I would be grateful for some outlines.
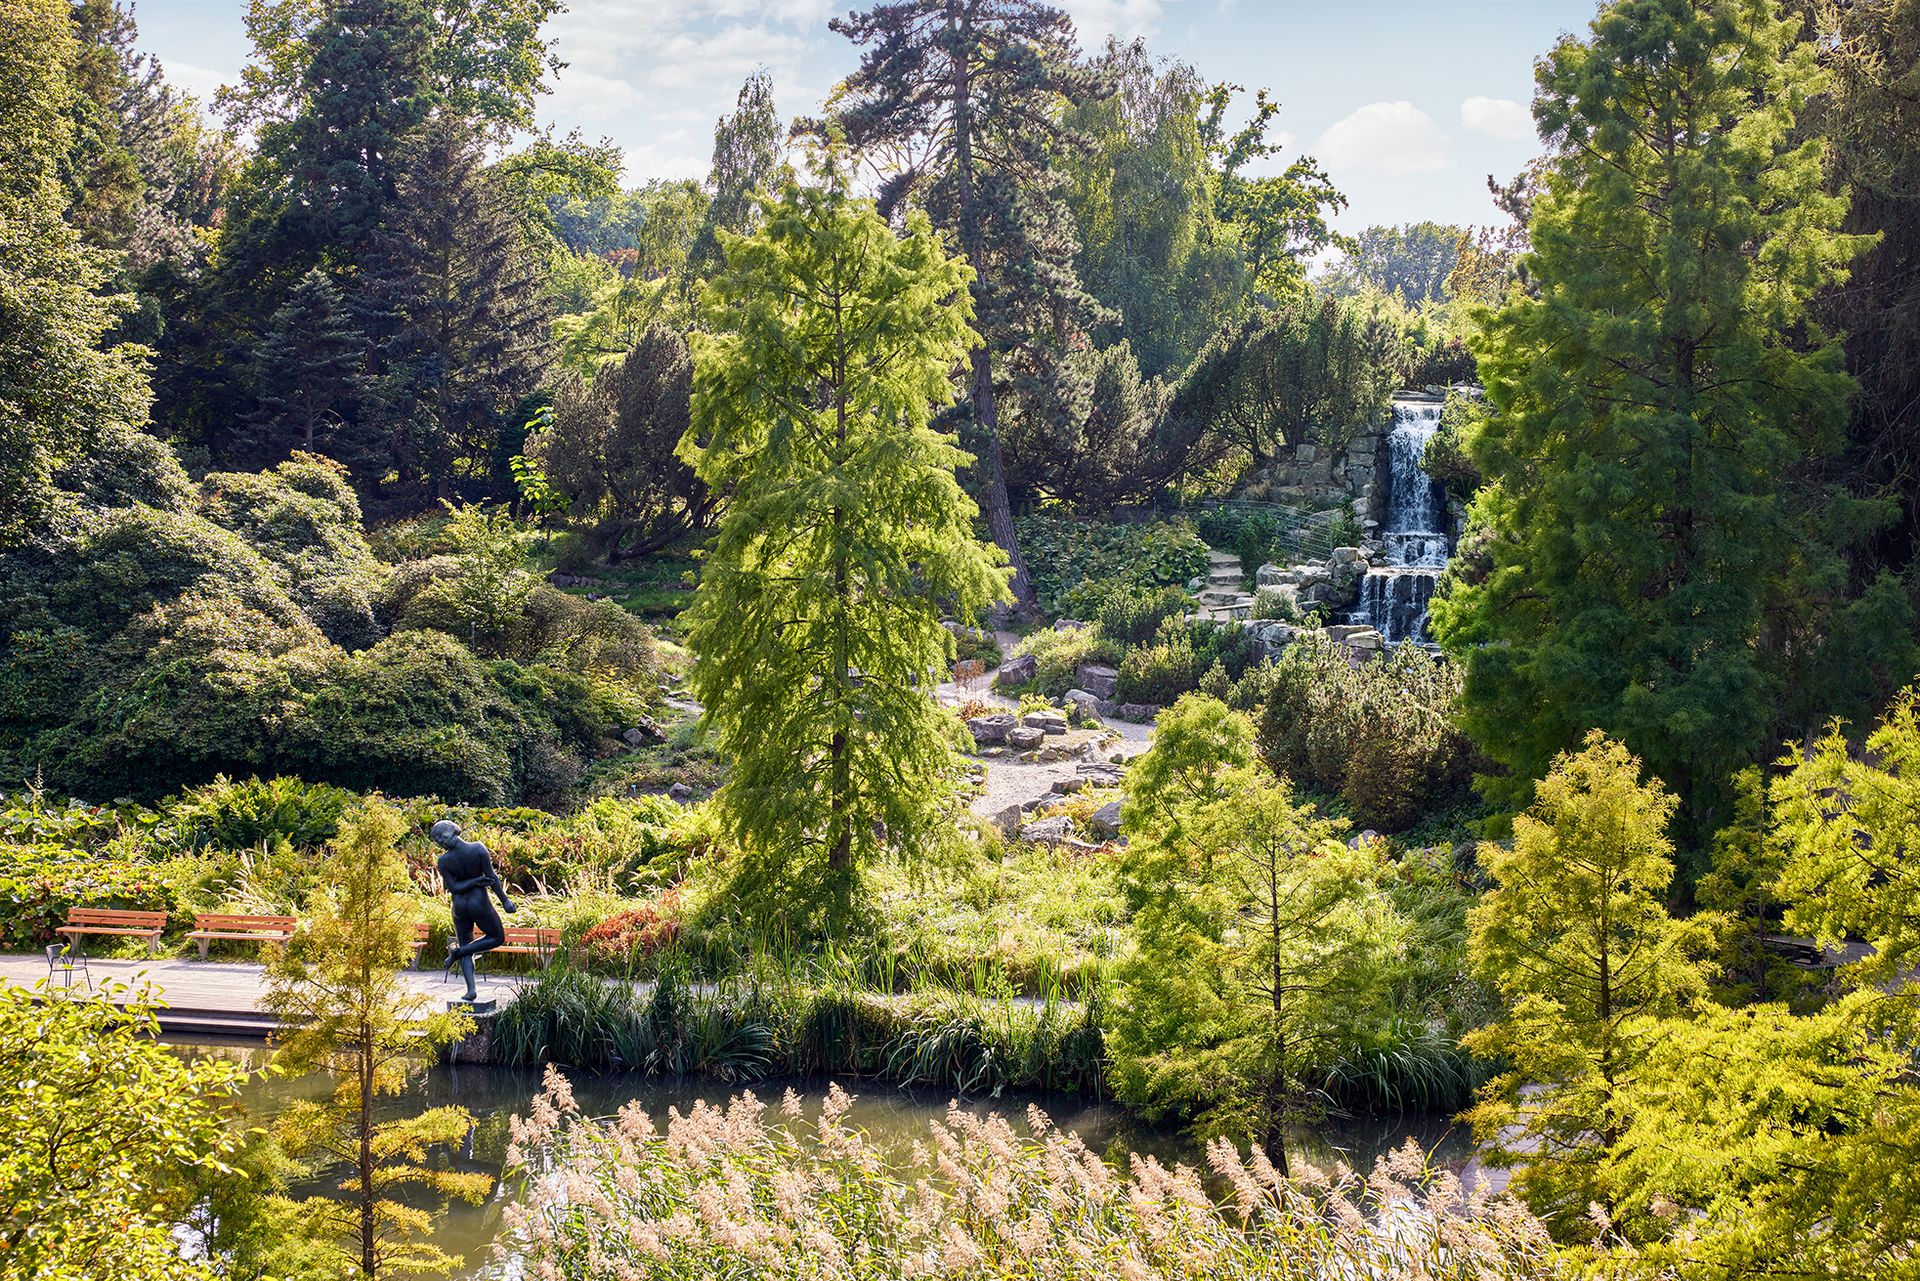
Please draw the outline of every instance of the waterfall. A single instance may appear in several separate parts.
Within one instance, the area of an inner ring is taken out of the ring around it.
[[[1385,555],[1364,577],[1358,603],[1347,620],[1377,628],[1387,642],[1424,641],[1428,604],[1448,553],[1444,496],[1420,466],[1426,445],[1437,429],[1443,406],[1429,402],[1397,401],[1393,403],[1393,422],[1388,434],[1383,527],[1380,533]]]

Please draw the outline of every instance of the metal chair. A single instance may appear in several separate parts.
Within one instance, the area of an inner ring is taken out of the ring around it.
[[[93,992],[90,972],[84,952],[74,953],[69,943],[55,943],[47,946],[45,950],[48,964],[50,989],[57,978],[63,990],[72,992],[75,973],[82,975],[87,993]]]

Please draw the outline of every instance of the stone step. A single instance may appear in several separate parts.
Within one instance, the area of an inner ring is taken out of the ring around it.
[[[1209,564],[1214,566],[1231,565],[1237,569],[1240,564],[1240,557],[1236,554],[1223,552],[1209,548],[1208,555]]]

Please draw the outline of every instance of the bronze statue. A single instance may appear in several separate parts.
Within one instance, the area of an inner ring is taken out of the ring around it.
[[[488,893],[498,896],[501,908],[509,914],[516,911],[492,865],[489,851],[483,844],[461,839],[458,824],[444,819],[432,825],[429,838],[445,850],[437,862],[438,871],[452,901],[453,933],[448,950],[445,971],[449,975],[457,964],[466,982],[465,1000],[472,1003],[476,998],[474,956],[505,944],[505,929]]]

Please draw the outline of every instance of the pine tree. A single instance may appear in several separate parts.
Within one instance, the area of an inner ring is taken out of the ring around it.
[[[1054,398],[1063,354],[1102,314],[1072,268],[1077,249],[1056,160],[1083,141],[1061,123],[1056,104],[1093,97],[1103,86],[1078,60],[1071,23],[1063,12],[1035,0],[889,0],[829,24],[865,49],[860,66],[841,86],[835,121],[856,151],[913,155],[915,161],[888,177],[879,194],[883,213],[916,199],[941,229],[951,234],[974,272],[973,311],[983,341],[970,352],[969,407],[979,451],[977,483],[992,538],[1010,557],[1016,599],[1024,609],[1034,605],[1033,590],[1015,534],[1002,453],[999,399],[1004,386],[1038,402]]]
[[[428,1167],[427,1149],[463,1139],[473,1124],[465,1109],[445,1105],[393,1120],[377,1119],[378,1100],[401,1092],[424,1054],[449,1044],[472,1028],[464,1013],[430,1013],[430,999],[409,989],[403,971],[413,954],[415,895],[397,842],[407,829],[400,812],[376,797],[343,819],[305,914],[304,928],[266,966],[267,991],[261,1003],[281,1024],[274,1055],[275,1068],[294,1075],[327,1068],[336,1074],[331,1097],[297,1102],[283,1110],[273,1129],[290,1156],[349,1171],[340,1186],[346,1197],[311,1196],[292,1207],[302,1226],[314,1239],[334,1245],[367,1281],[390,1275],[443,1271],[455,1261],[421,1238],[432,1223],[426,1210],[394,1199],[394,1191],[408,1184],[436,1195],[478,1200],[491,1188],[489,1176]]]
[[[249,418],[251,454],[262,463],[278,462],[294,450],[324,453],[342,461],[353,461],[356,442],[343,439],[357,421],[365,388],[366,337],[355,322],[343,293],[318,267],[304,276],[274,317],[272,330],[253,353],[254,379],[259,389],[259,406]]]
[[[952,638],[940,622],[943,605],[967,619],[1006,594],[993,554],[973,538],[974,507],[953,476],[966,457],[930,420],[954,395],[949,373],[972,341],[966,267],[946,257],[924,214],[908,215],[904,238],[837,184],[827,190],[789,188],[756,237],[722,239],[729,265],[710,290],[704,318],[712,334],[696,336],[692,427],[683,448],[708,486],[729,496],[694,603],[684,616],[695,663],[690,681],[733,772],[716,798],[720,813],[759,871],[844,889],[857,864],[886,848],[917,855],[952,820],[961,726],[931,699],[931,683],[952,664]]]
[[[364,275],[370,326],[379,336],[379,385],[392,459],[405,483],[425,484],[434,496],[445,500],[468,480],[490,492],[512,492],[502,441],[510,412],[538,386],[551,358],[542,266],[529,250],[511,203],[482,169],[479,141],[464,125],[442,114],[426,124],[410,144],[393,216],[377,233]]]
[[[568,496],[574,517],[591,522],[592,536],[610,565],[656,550],[709,521],[716,499],[675,451],[690,422],[692,364],[685,339],[661,324],[649,328],[624,360],[601,370],[590,385],[575,379],[559,387],[550,423],[529,441],[528,452],[550,482]]]
[[[1766,742],[1772,701],[1794,691],[1770,683],[1779,661],[1819,646],[1801,611],[1833,586],[1840,569],[1801,494],[1808,464],[1836,446],[1850,386],[1834,343],[1806,321],[1813,291],[1840,278],[1857,242],[1836,232],[1844,205],[1822,191],[1822,143],[1794,141],[1795,117],[1818,80],[1813,47],[1794,43],[1800,20],[1782,18],[1771,0],[1621,0],[1601,12],[1588,39],[1565,38],[1539,65],[1535,117],[1556,151],[1532,200],[1526,291],[1489,316],[1475,347],[1492,410],[1474,445],[1474,461],[1490,483],[1475,506],[1490,550],[1490,571],[1435,604],[1432,631],[1467,667],[1464,726],[1510,774],[1495,795],[1517,805],[1554,755],[1597,725],[1620,737],[1682,796],[1683,830],[1695,846],[1724,817],[1727,782]],[[1820,521],[1844,525],[1849,515],[1833,508]]]
[[[1510,849],[1487,841],[1478,848],[1479,865],[1494,884],[1468,916],[1474,966],[1511,1006],[1508,1016],[1466,1038],[1468,1047],[1507,1066],[1487,1087],[1472,1118],[1494,1161],[1522,1166],[1514,1182],[1541,1215],[1564,1230],[1582,1219],[1590,1202],[1604,1199],[1599,1166],[1625,1124],[1615,1095],[1636,1073],[1647,1042],[1630,1031],[1632,1020],[1673,1015],[1706,988],[1700,958],[1711,945],[1715,921],[1705,914],[1683,922],[1669,916],[1663,898],[1673,878],[1672,843],[1665,833],[1678,803],[1655,779],[1642,783],[1640,761],[1596,730],[1579,753],[1557,757],[1530,810],[1516,818]]]
[[[73,135],[68,115],[77,45],[67,8],[60,0],[26,0],[10,6],[0,29],[0,547],[23,538],[45,517],[54,499],[51,480],[55,466],[114,432],[136,432],[146,421],[150,397],[138,348],[102,345],[128,300],[101,295],[114,265],[102,251],[87,245],[62,218],[69,205],[58,170]]]

